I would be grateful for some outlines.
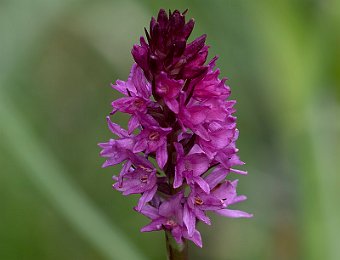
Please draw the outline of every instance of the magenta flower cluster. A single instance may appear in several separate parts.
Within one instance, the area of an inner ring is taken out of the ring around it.
[[[235,142],[238,137],[234,105],[235,100],[229,100],[230,88],[226,84],[226,78],[219,79],[220,70],[215,68],[216,56],[207,64],[208,47],[205,43],[206,35],[202,35],[190,43],[186,43],[194,27],[194,20],[185,21],[185,12],[181,13],[176,10],[167,14],[164,10],[160,10],[157,19],[152,18],[149,32],[145,30],[146,38],[140,37],[140,45],[133,46],[132,53],[134,61],[128,81],[117,81],[112,87],[125,96],[112,102],[111,116],[118,112],[129,114],[130,118],[126,130],[110,120],[110,116],[107,117],[108,127],[116,137],[98,145],[102,148],[101,156],[107,158],[103,167],[124,163],[119,176],[112,177],[115,181],[113,187],[124,195],[141,194],[136,210],[151,219],[151,223],[141,229],[142,232],[161,230],[168,230],[179,244],[185,239],[191,240],[198,246],[202,246],[201,236],[196,227],[198,220],[210,226],[211,222],[206,212],[211,211],[223,216],[234,218],[253,216],[243,211],[229,209],[230,205],[243,201],[247,198],[236,194],[237,181],[225,180],[228,173],[247,174],[232,167],[245,164],[238,157]]]

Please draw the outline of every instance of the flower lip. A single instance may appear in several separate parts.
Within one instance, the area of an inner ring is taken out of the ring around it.
[[[145,105],[145,101],[141,98],[136,99],[133,103],[133,105],[137,108],[141,108]]]
[[[161,84],[163,85],[159,85],[157,89],[157,93],[162,95],[166,95],[169,91],[169,86],[167,85]]]
[[[154,131],[150,133],[148,137],[150,139],[148,140],[154,141],[158,141],[160,138],[160,134],[158,132]]]
[[[203,201],[200,197],[196,196],[194,199],[195,204],[198,205],[203,205],[204,202]]]
[[[170,228],[176,227],[178,225],[176,221],[172,219],[168,219],[165,223],[164,226]]]
[[[184,160],[184,165],[185,169],[189,171],[192,170],[192,166],[191,162],[187,159]]]
[[[140,177],[140,181],[143,183],[147,183],[148,179],[148,176],[147,175],[143,175]]]
[[[152,169],[147,167],[143,165],[138,165],[139,168],[148,173],[150,173],[154,171]]]

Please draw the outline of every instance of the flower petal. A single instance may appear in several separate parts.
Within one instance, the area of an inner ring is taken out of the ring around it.
[[[253,217],[253,214],[249,214],[249,213],[238,210],[224,209],[220,209],[222,210],[216,210],[215,212],[220,215],[231,218],[249,218]]]
[[[166,201],[165,201],[160,205],[159,210],[159,214],[162,216],[166,217],[170,217],[176,215],[173,213],[175,213],[179,212],[182,208],[180,202],[183,197],[183,192],[178,192],[178,193],[172,196],[170,200]]]
[[[204,179],[209,185],[210,189],[212,189],[219,183],[223,180],[224,180],[227,175],[228,175],[228,171],[225,169],[219,166],[218,166],[206,177]]]
[[[179,104],[176,99],[170,99],[164,98],[165,103],[169,108],[171,110],[175,113],[178,114],[179,110]]]
[[[195,216],[192,211],[188,206],[187,204],[184,205],[183,216],[183,221],[188,230],[189,237],[190,236],[192,236],[195,230],[196,219]]]
[[[106,117],[106,118],[108,125],[109,128],[111,132],[115,134],[119,137],[123,138],[124,137],[129,137],[129,133],[120,126],[119,125],[112,122],[109,116]]]
[[[198,184],[203,191],[208,194],[210,193],[210,188],[207,182],[204,181],[203,178],[199,177],[194,177],[194,181]]]
[[[147,143],[145,139],[140,139],[142,140],[138,140],[134,146],[132,151],[134,152],[132,153],[136,153],[141,152],[145,150],[147,146]]]
[[[128,123],[128,133],[131,134],[139,125],[139,121],[137,116],[133,115],[132,115]]]
[[[162,228],[162,224],[163,224],[165,220],[164,218],[160,218],[158,219],[152,220],[152,222],[142,228],[141,227],[141,232],[147,232],[161,230]]]
[[[202,240],[201,235],[199,231],[195,230],[192,236],[186,236],[186,238],[192,241],[198,246],[202,248],[203,244],[202,246]]]
[[[152,189],[145,192],[143,194],[139,200],[137,208],[137,211],[141,211],[142,207],[148,202],[151,201],[157,190],[157,186],[155,185]]]
[[[165,141],[157,150],[156,153],[156,160],[160,168],[163,169],[168,159],[167,144]]]
[[[160,217],[160,215],[158,213],[158,209],[149,205],[145,205],[139,212],[151,219],[156,219]],[[136,206],[134,209],[137,210]]]
[[[183,177],[182,173],[179,168],[181,168],[177,165],[175,168],[175,174],[173,186],[175,188],[177,188],[181,186],[183,182]]]

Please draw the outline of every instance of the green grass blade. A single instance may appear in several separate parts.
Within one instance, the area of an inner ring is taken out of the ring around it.
[[[110,222],[96,207],[84,193],[68,176],[62,166],[58,163],[49,149],[35,137],[32,131],[23,118],[18,113],[13,105],[6,98],[4,92],[0,93],[0,118],[1,126],[0,130],[1,138],[5,146],[15,157],[20,158],[17,163],[21,163],[26,173],[31,180],[51,203],[56,209],[70,224],[73,228],[106,257],[109,259],[145,259],[142,255],[119,229]]]

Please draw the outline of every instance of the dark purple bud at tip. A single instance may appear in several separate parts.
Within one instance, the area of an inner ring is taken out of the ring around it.
[[[145,71],[149,70],[148,69],[147,58],[148,53],[148,49],[147,48],[136,45],[134,45],[131,51],[131,53],[136,63]]]
[[[194,40],[194,41],[187,45],[187,47],[184,54],[189,59],[195,55],[198,51],[202,49],[205,43],[206,38],[206,34],[204,34],[202,35]]]
[[[172,31],[177,33],[181,33],[183,26],[184,28],[185,21],[185,17],[177,10],[176,9],[172,15],[169,20],[170,20],[170,24]]]
[[[158,14],[157,21],[160,25],[161,28],[165,28],[168,22],[168,17],[166,11],[163,9],[161,9]]]
[[[183,31],[183,37],[187,40],[192,32],[192,31],[194,27],[195,22],[194,19],[190,19],[187,24],[185,24]]]
[[[179,10],[169,11],[169,16],[164,9],[160,9],[157,18],[152,17],[150,24],[150,30],[148,31],[144,29],[146,37],[141,39],[140,46],[134,46],[132,53],[136,62],[143,70],[147,78],[151,79],[162,71],[169,73],[172,77],[177,78],[185,71],[185,75],[196,75],[198,72],[192,73],[197,70],[191,68],[196,66],[198,70],[202,65],[201,61],[205,60],[204,56],[200,52],[205,45],[206,34],[201,36],[189,44],[187,44],[187,40],[192,32],[195,23],[193,19],[190,19],[186,24],[185,17],[187,10],[180,12]]]
[[[174,44],[174,51],[173,55],[176,57],[177,57],[181,56],[184,52],[186,45],[186,41],[184,40],[176,42]]]
[[[156,22],[155,18],[153,17],[152,16],[150,23],[150,30],[149,30],[151,34],[151,32]]]

